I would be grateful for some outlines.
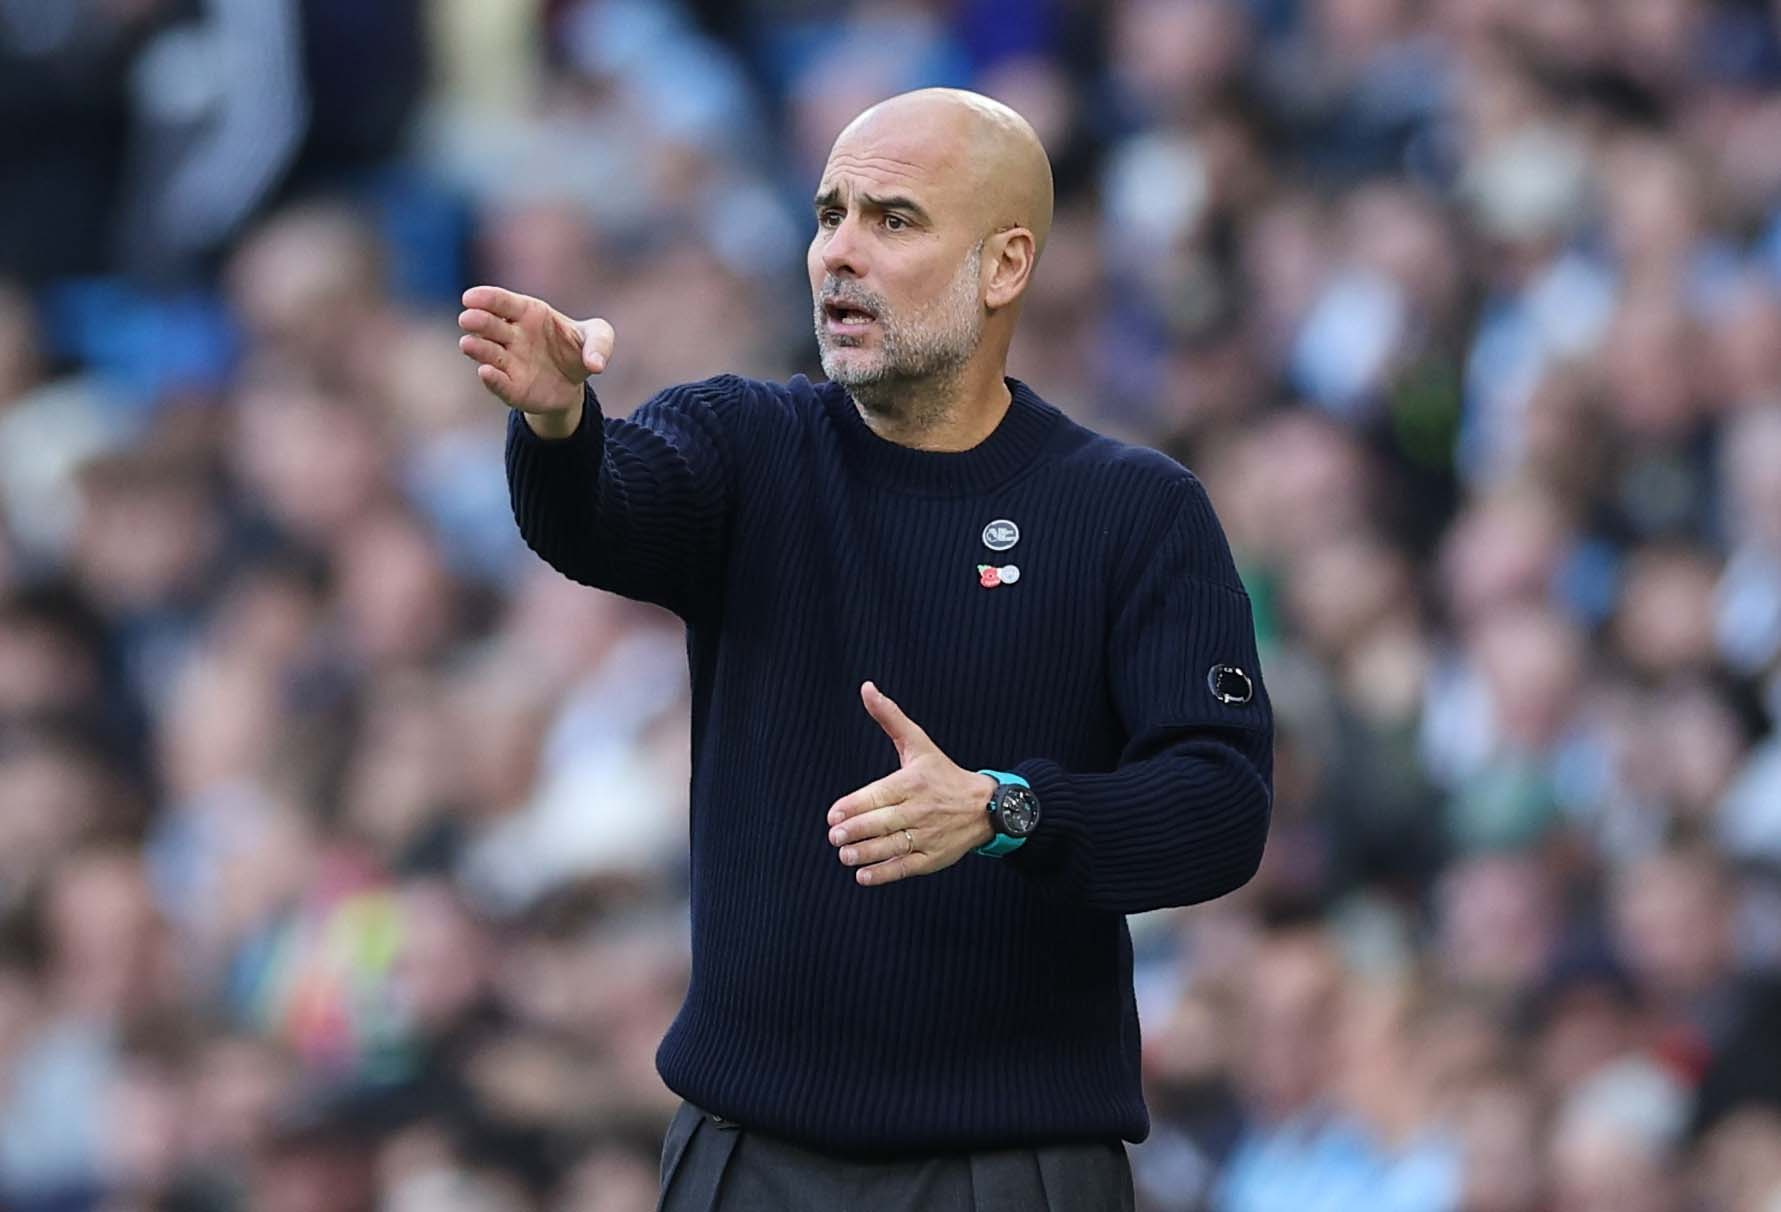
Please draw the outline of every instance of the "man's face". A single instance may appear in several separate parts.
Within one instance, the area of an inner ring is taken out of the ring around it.
[[[969,190],[966,167],[935,138],[875,132],[871,124],[844,135],[831,154],[815,199],[816,230],[806,259],[812,286],[815,329],[824,372],[830,380],[849,388],[926,379],[955,370],[969,359],[980,343],[985,315],[980,274],[983,240],[972,224],[970,207],[956,195]]]

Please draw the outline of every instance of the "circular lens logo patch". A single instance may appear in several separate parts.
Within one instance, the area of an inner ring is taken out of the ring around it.
[[[1218,664],[1211,668],[1207,676],[1207,683],[1213,695],[1226,705],[1240,705],[1248,703],[1253,698],[1253,683],[1245,672],[1233,666]]]

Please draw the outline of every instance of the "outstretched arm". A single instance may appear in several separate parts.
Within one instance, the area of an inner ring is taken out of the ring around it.
[[[577,581],[671,609],[691,622],[719,609],[734,461],[717,410],[740,391],[740,380],[725,378],[668,389],[650,400],[626,421],[604,417],[587,380],[604,369],[614,349],[614,330],[603,320],[574,321],[539,300],[488,286],[465,292],[460,349],[475,362],[481,383],[513,410],[507,445],[507,469],[514,514],[527,543],[552,566]]]

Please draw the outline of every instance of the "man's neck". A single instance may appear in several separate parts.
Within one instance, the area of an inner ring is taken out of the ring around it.
[[[881,438],[916,449],[944,452],[966,451],[982,443],[996,430],[1011,404],[1011,394],[1000,371],[974,382],[962,374],[950,378],[850,390],[850,395],[867,426]]]

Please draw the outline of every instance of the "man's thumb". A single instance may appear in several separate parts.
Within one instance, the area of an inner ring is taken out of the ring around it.
[[[591,374],[601,373],[605,368],[613,351],[615,340],[615,333],[611,325],[602,319],[593,318],[574,325],[581,336],[582,363]]]
[[[862,701],[869,713],[895,744],[901,761],[906,762],[914,752],[927,746],[930,742],[924,731],[911,720],[896,703],[883,694],[872,681],[861,684]]]

